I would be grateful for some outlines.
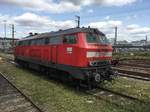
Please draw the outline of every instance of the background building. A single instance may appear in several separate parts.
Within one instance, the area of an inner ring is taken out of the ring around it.
[[[13,39],[11,38],[6,38],[0,37],[0,50],[3,51],[8,52],[12,49],[13,43]],[[14,41],[15,44],[17,39],[18,41],[18,39],[15,38]]]

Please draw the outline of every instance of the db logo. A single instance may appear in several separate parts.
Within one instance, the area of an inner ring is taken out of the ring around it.
[[[67,51],[68,54],[71,54],[72,52],[72,47],[67,47],[66,51]]]

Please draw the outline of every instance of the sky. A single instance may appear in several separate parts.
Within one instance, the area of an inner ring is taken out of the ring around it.
[[[94,28],[98,28],[101,31],[105,33],[108,38],[114,38],[114,29],[117,25],[118,31],[118,40],[122,40],[133,41],[144,39],[147,34],[149,41],[150,39],[150,0],[23,0],[0,0],[0,37],[4,37],[4,23],[6,23],[7,37],[11,37],[11,24],[15,24],[15,38],[21,38],[27,36],[29,32],[40,33],[45,32],[56,31],[60,29],[66,29],[76,27],[77,24],[75,20],[76,20],[75,16],[77,15],[81,17],[81,26],[87,27],[89,26]],[[3,21],[6,20],[6,22]]]

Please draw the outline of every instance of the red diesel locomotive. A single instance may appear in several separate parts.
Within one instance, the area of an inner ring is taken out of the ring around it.
[[[31,36],[31,35],[18,41],[14,51],[15,61],[20,64],[23,64],[27,66],[31,66],[36,68],[39,69],[43,69],[43,68],[47,70],[54,69],[60,70],[70,74],[68,74],[69,79],[70,77],[74,80],[78,80],[86,82],[89,84],[97,84],[104,80],[108,80],[112,78],[113,74],[110,63],[112,58],[112,47],[109,43],[105,35],[97,29],[93,28],[73,28],[65,30],[60,30],[56,32],[52,32],[37,34]]]

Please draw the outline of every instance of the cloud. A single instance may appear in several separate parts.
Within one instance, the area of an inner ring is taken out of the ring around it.
[[[54,0],[23,0],[25,1],[19,0],[0,0],[0,5],[6,5],[20,7],[24,9],[26,9],[34,11],[47,11],[53,13],[57,13],[70,12],[79,11],[85,6],[97,5],[104,6],[121,6],[130,4],[136,2],[136,0],[61,0],[58,2],[57,2]]]
[[[73,3],[75,5],[84,5],[82,6],[87,5],[96,5],[111,6],[121,6],[129,4],[136,2],[136,0],[63,0],[65,1]]]
[[[113,27],[117,26],[121,26],[122,25],[122,21],[116,20],[118,21],[110,20],[109,20],[107,21],[95,22],[89,23],[89,26],[94,27],[101,29],[115,28]]]
[[[8,15],[4,15],[0,14],[0,24],[4,24],[4,20],[6,20],[7,24],[10,24],[14,22],[9,18],[12,18]]]
[[[46,17],[42,17],[32,13],[25,13],[19,16],[17,16],[13,18],[14,20],[17,24],[18,25],[23,26],[27,27],[25,26],[32,27],[37,27],[45,25],[49,23],[50,22],[48,18]]]
[[[88,13],[93,13],[95,11],[92,9],[87,10]]]
[[[106,16],[105,18],[104,16],[104,20],[109,20],[110,18],[110,16]]]
[[[17,0],[0,0],[0,4],[2,5],[6,5],[20,7],[26,9],[28,9],[34,11],[50,11],[52,13],[56,13],[67,12],[78,11],[80,10],[80,6],[77,6],[73,4],[70,2],[61,1],[58,3],[56,3],[51,0],[47,1],[49,0],[23,0],[25,1]]]
[[[96,1],[94,0],[61,0],[63,1],[73,3],[74,5],[83,6],[90,5],[94,3]]]
[[[95,3],[97,3],[101,4],[105,6],[121,6],[129,4],[136,2],[136,0],[95,0]]]
[[[66,29],[75,27],[76,25],[75,21],[70,20],[60,21],[56,21],[47,17],[48,16],[40,16],[33,13],[31,13],[27,12],[29,13],[24,13],[24,14],[12,17],[11,15],[11,21],[9,20],[10,16],[6,15],[1,15],[0,13],[0,22],[3,26],[4,23],[3,20],[7,20],[7,31],[10,31],[10,25],[8,25],[13,23],[15,24],[15,28],[17,32],[16,31],[17,36],[22,36],[20,37],[27,35],[29,31],[30,32],[46,32],[53,31],[61,29]],[[3,27],[0,27],[0,31],[3,31]],[[3,35],[3,33],[0,34]],[[8,37],[8,32],[7,35]],[[9,36],[11,36],[10,34]]]
[[[76,25],[75,21],[71,20],[59,21],[53,20],[53,19],[46,16],[42,16],[32,13],[28,12],[17,16],[11,17],[8,15],[1,15],[0,13],[0,22],[3,26],[3,20],[7,20],[7,30],[10,31],[10,25],[9,27],[10,22],[11,24],[13,23],[15,24],[16,34],[17,37],[21,37],[29,34],[27,33],[30,32],[39,32],[37,33],[53,31],[61,29],[66,29],[75,27]],[[108,19],[110,20],[98,21],[97,21],[85,24],[84,26],[88,26],[92,27],[97,28],[101,31],[105,33],[109,38],[114,38],[114,27],[117,26],[118,28],[118,40],[139,40],[145,38],[145,35],[150,35],[150,27],[141,26],[137,24],[131,24],[127,25],[122,21],[118,20],[114,20]],[[3,36],[3,27],[0,27],[0,31],[2,31],[1,35]],[[10,34],[9,36],[11,36]]]
[[[125,19],[130,20],[137,19],[138,17],[138,16],[134,14],[135,15],[131,15],[127,16],[127,18]]]
[[[131,25],[127,25],[127,30],[132,30],[136,28],[139,28],[139,25],[135,24],[129,24]]]
[[[131,34],[143,34],[150,33],[150,27],[142,27],[136,24],[132,24],[127,26],[127,31]]]
[[[19,16],[14,17],[13,19],[17,25],[24,26],[22,27],[32,28],[30,27],[34,28],[43,29],[41,28],[46,29],[53,30],[51,29],[55,30],[60,29],[65,29],[75,27],[75,22],[70,20],[62,21],[57,21],[50,19],[46,16],[41,16],[31,13],[25,13]]]
[[[90,23],[86,26],[92,26],[90,27],[98,28],[98,29],[106,34],[108,38],[114,38],[115,36],[114,31],[115,33],[114,27],[117,26],[118,28],[118,40],[126,40],[130,41],[135,40],[139,40],[145,38],[145,35],[149,35],[150,33],[150,27],[143,27],[137,24],[133,24],[125,25],[122,21],[118,20],[110,20],[109,18],[109,20],[93,22]]]

